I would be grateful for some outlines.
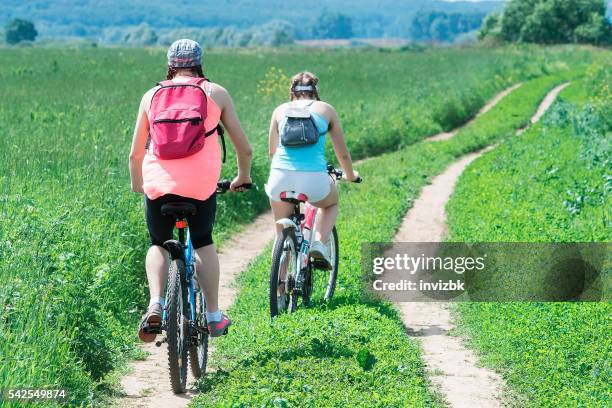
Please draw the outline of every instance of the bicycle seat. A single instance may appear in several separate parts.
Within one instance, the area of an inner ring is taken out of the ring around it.
[[[182,202],[177,202],[173,203],[167,203],[161,206],[161,210],[162,214],[166,216],[172,216],[179,219],[185,218],[187,216],[196,214],[197,210],[194,204]]]
[[[294,191],[284,191],[286,192],[281,192],[280,197],[281,201],[283,201],[292,203],[296,204],[300,203],[304,203],[308,201],[308,198],[306,194],[293,192]]]

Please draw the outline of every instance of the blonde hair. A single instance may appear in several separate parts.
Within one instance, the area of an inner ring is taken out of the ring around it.
[[[290,94],[289,95],[291,101],[305,97],[308,97],[312,99],[320,100],[316,87],[319,79],[316,75],[312,73],[307,71],[303,71],[293,76],[291,80]],[[312,91],[295,91],[295,87],[299,85],[306,86],[311,86],[315,89]]]

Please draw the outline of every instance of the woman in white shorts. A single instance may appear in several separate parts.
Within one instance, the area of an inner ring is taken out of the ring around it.
[[[328,264],[330,260],[327,243],[338,214],[338,192],[331,178],[327,172],[327,163],[325,153],[326,136],[329,135],[337,158],[344,172],[344,177],[350,181],[358,180],[358,173],[353,170],[351,157],[346,145],[340,121],[336,111],[331,105],[320,100],[317,90],[318,77],[309,72],[301,72],[292,78],[290,93],[291,101],[278,106],[272,114],[269,136],[269,154],[272,161],[270,174],[266,187],[275,221],[290,216],[293,210],[292,204],[280,200],[280,193],[287,191],[305,194],[312,205],[319,208],[316,227],[316,235],[311,245],[311,256]],[[308,109],[319,136],[318,141],[314,144],[296,147],[286,147],[281,144],[279,134],[287,119],[285,113],[288,108]],[[282,226],[277,225],[277,234],[282,234]]]

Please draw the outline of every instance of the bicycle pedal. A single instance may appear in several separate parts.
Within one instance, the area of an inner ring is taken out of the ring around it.
[[[229,331],[229,327],[225,328],[225,329],[223,333],[223,335],[227,335]]]
[[[144,329],[144,332],[148,334],[161,334],[162,332],[162,327],[161,323],[156,323],[158,324],[151,324],[147,325]]]
[[[331,265],[325,261],[312,259],[314,260],[311,260],[311,266],[315,269],[327,270],[331,270]]]
[[[155,345],[158,347],[161,347],[162,344],[167,342],[167,338],[164,338],[160,341],[156,341]]]

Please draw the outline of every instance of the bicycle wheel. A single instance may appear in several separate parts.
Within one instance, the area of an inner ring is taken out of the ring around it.
[[[287,310],[288,306],[292,299],[290,295],[293,290],[293,280],[296,274],[297,238],[296,240],[295,232],[292,228],[288,228],[283,231],[281,238],[276,241],[273,252],[272,259],[272,264],[270,276],[270,289],[269,293],[270,305],[270,314],[272,318]]]
[[[328,281],[324,298],[325,301],[330,301],[332,298],[335,290],[338,271],[339,261],[339,243],[337,230],[335,225],[332,230],[332,233],[328,242],[328,246],[330,253],[332,268],[329,273]]]
[[[189,334],[189,304],[187,298],[187,288],[183,281],[185,270],[185,266],[182,260],[173,260],[170,267],[169,272],[167,300],[167,328],[168,354],[171,386],[174,393],[184,393],[186,389],[187,378],[188,352],[187,342]]]
[[[208,344],[209,336],[207,330],[207,324],[205,310],[205,301],[202,292],[198,291],[195,296],[196,304],[196,326],[198,329],[197,342],[189,347],[189,358],[192,374],[197,379],[204,375],[206,371],[207,361]]]
[[[312,277],[313,270],[311,265],[309,264],[305,270],[303,271],[304,275],[304,282],[302,288],[302,301],[305,306],[309,306],[313,290],[313,275]],[[297,303],[296,306],[297,309]]]
[[[330,257],[331,268],[325,268],[315,260],[310,263],[311,267],[309,278],[310,276],[311,285],[309,293],[309,301],[311,297],[316,302],[322,300],[326,302],[332,299],[335,290],[338,271],[339,259],[339,244],[337,231],[335,227],[334,227],[327,244]]]

